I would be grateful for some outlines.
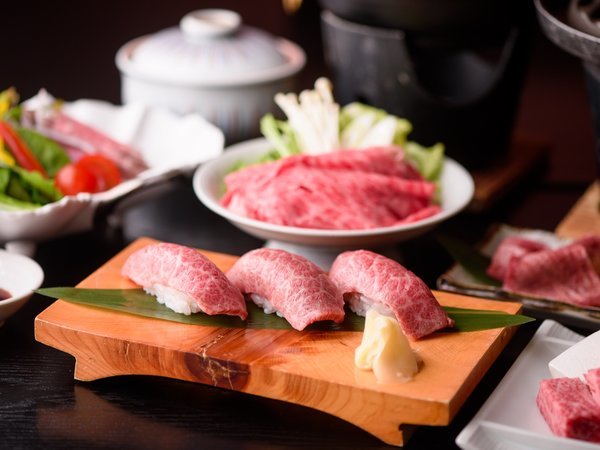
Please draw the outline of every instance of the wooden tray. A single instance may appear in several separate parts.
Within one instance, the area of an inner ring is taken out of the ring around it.
[[[556,228],[555,233],[563,237],[577,238],[587,234],[600,234],[600,182],[594,182],[586,191]]]
[[[78,305],[58,300],[35,319],[35,336],[38,341],[73,355],[76,359],[75,378],[84,381],[119,375],[155,375],[201,383],[303,405],[332,414],[358,426],[389,444],[403,445],[408,424],[443,425],[448,424],[514,333],[514,328],[488,330],[468,333],[439,333],[411,344],[423,361],[423,368],[411,382],[392,385],[379,385],[371,372],[358,370],[353,363],[354,351],[362,337],[362,332],[337,332],[281,330],[229,329],[182,324],[146,318]],[[78,285],[89,288],[130,288],[134,285],[120,275],[120,269],[128,255],[137,249],[156,241],[142,238],[133,243]],[[490,301],[448,293],[434,292],[441,304],[469,308],[492,309],[515,313],[521,309],[520,304]],[[234,256],[202,251],[224,271],[237,260]]]

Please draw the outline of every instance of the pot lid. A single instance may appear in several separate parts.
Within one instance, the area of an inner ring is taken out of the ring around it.
[[[141,37],[123,46],[117,54],[117,65],[124,73],[163,82],[178,84],[224,85],[252,83],[281,78],[295,73],[303,67],[305,59],[304,53],[299,47],[292,43],[261,30],[242,25],[240,15],[232,11],[220,9],[208,9],[191,12],[182,18],[178,27],[169,28],[148,36]]]

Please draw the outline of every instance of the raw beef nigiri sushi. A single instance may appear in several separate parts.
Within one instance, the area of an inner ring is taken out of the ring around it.
[[[414,274],[395,261],[373,252],[365,250],[343,252],[333,263],[329,276],[344,295],[353,311],[364,316],[368,308],[374,308],[381,313],[395,316],[405,334],[413,339],[418,339],[440,329],[453,326],[453,322],[441,307],[426,284]]]
[[[201,311],[209,315],[224,314],[238,316],[244,320],[248,316],[243,295],[211,261],[194,249],[180,245],[168,243],[160,243],[147,246],[131,254],[122,268],[122,274],[143,287],[146,292],[156,296],[158,301],[178,313],[189,314]]]
[[[344,321],[344,303],[342,295],[324,272],[316,265],[303,257],[280,250],[263,248],[251,251],[243,255],[227,273],[228,279],[243,292],[250,295],[253,301],[268,313],[274,312],[283,317],[297,330],[302,330],[311,323],[325,320]]]

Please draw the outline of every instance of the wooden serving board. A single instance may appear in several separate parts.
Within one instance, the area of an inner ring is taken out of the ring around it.
[[[76,359],[75,378],[84,381],[119,375],[155,375],[196,382],[299,404],[332,414],[358,426],[389,444],[402,445],[405,439],[404,433],[414,425],[447,425],[514,333],[514,328],[498,329],[466,333],[455,332],[439,333],[410,344],[424,362],[421,371],[409,382],[390,385],[378,384],[372,372],[359,370],[354,365],[354,351],[361,341],[362,332],[273,330],[259,329],[231,329],[174,323],[73,304],[58,299],[35,319],[35,336],[38,341],[73,355]],[[80,283],[78,287],[97,288],[133,288],[133,284],[120,275],[120,269],[128,255],[137,249],[156,241],[142,238],[133,243]],[[459,307],[502,310],[511,313],[520,312],[521,304],[485,300],[448,293],[434,292],[441,304]],[[236,260],[234,256],[201,251],[223,270],[227,270]]]
[[[595,181],[586,191],[556,228],[556,234],[562,237],[577,238],[587,234],[600,234],[600,181]]]

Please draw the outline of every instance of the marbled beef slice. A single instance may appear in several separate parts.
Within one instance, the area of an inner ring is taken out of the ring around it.
[[[555,378],[541,380],[536,401],[539,409],[547,424],[555,435],[595,442],[600,442],[600,410],[594,401],[586,384],[577,378]]]

